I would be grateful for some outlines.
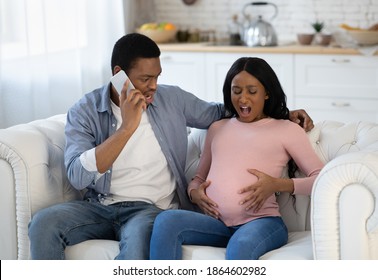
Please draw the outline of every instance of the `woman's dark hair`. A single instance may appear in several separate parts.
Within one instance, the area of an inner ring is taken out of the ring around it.
[[[155,58],[159,57],[161,53],[159,48],[155,42],[148,37],[144,35],[137,33],[131,33],[122,37],[116,42],[114,46],[112,55],[111,60],[112,73],[116,65],[120,66],[126,73],[133,67],[137,59],[142,58]]]
[[[265,101],[264,110],[263,108],[264,114],[270,117],[278,119],[289,119],[289,111],[286,104],[286,96],[279,81],[279,80],[274,71],[266,61],[260,58],[254,57],[242,57],[235,61],[229,70],[224,81],[223,90],[224,104],[227,111],[232,116],[237,116],[237,112],[233,106],[231,100],[231,87],[232,81],[236,75],[243,71],[247,72],[256,78],[264,87],[270,98]]]
[[[232,117],[234,116],[238,116],[237,112],[232,103],[231,98],[231,87],[232,81],[236,75],[243,71],[247,72],[256,78],[264,87],[266,92],[269,97],[265,102],[263,111],[265,115],[277,119],[289,119],[289,110],[286,103],[286,97],[278,78],[271,66],[263,59],[255,57],[241,57],[233,63],[226,76],[223,87],[223,95],[225,108],[228,116]],[[295,162],[291,159],[288,163],[288,172],[290,178],[295,177],[295,172],[297,169]]]

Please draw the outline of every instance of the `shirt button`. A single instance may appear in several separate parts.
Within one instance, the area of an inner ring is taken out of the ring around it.
[[[113,122],[112,127],[115,127],[115,124]]]

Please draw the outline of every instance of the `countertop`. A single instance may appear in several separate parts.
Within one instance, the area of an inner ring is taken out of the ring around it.
[[[326,54],[349,55],[360,55],[364,54],[358,49],[350,48],[345,48],[330,46],[314,46],[316,45],[305,46],[293,44],[294,45],[289,45],[270,47],[252,47],[240,46],[220,45],[216,45],[209,43],[168,43],[166,44],[159,44],[159,48],[163,51],[192,52],[211,52],[246,53],[266,53],[289,54]],[[378,56],[378,49],[374,55]]]

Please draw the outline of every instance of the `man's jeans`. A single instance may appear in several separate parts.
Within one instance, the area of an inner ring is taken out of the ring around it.
[[[162,210],[151,204],[143,202],[124,202],[113,205],[106,206],[96,201],[92,202],[88,201],[74,201],[55,205],[41,210],[36,213],[29,225],[29,236],[31,243],[31,255],[32,259],[65,259],[64,251],[66,246],[78,244],[80,242],[92,239],[103,239],[116,240],[120,241],[120,252],[116,259],[149,259],[149,254],[150,240],[154,219]]]
[[[167,210],[158,215],[155,222],[151,239],[150,259],[164,259],[169,260],[182,258],[182,250],[181,246],[186,244],[221,247],[226,247],[226,259],[257,259],[267,252],[278,248],[287,243],[288,237],[288,231],[281,217],[266,217],[257,219],[236,227],[228,227],[221,221],[206,215],[200,213],[182,210]]]

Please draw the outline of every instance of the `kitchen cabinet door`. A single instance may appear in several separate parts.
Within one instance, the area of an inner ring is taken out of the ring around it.
[[[360,55],[295,55],[295,90],[297,96],[329,97],[352,98],[378,98],[378,57],[368,57]]]
[[[162,69],[162,73],[159,79],[159,84],[165,84],[176,85],[187,91],[188,91],[201,98],[202,99],[206,99],[205,84],[205,54],[198,52],[162,52],[160,58]]]
[[[378,99],[366,99],[344,98],[318,97],[296,97],[296,104],[297,108],[304,108],[316,124],[317,123],[326,120],[331,120],[343,122],[370,121],[373,122],[378,122]]]
[[[295,55],[295,106],[305,108],[314,120],[315,122],[325,120],[336,120],[344,122],[355,121],[378,121],[378,79],[378,57],[368,57],[357,55]]]
[[[234,62],[239,58],[245,56],[251,57],[252,56],[261,58],[267,61],[274,70],[278,77],[287,96],[287,104],[290,109],[292,109],[294,96],[293,87],[293,55],[291,54],[242,53],[206,53],[206,87],[207,95],[211,101],[218,101],[223,102],[223,92],[222,92],[224,80],[229,69]]]

